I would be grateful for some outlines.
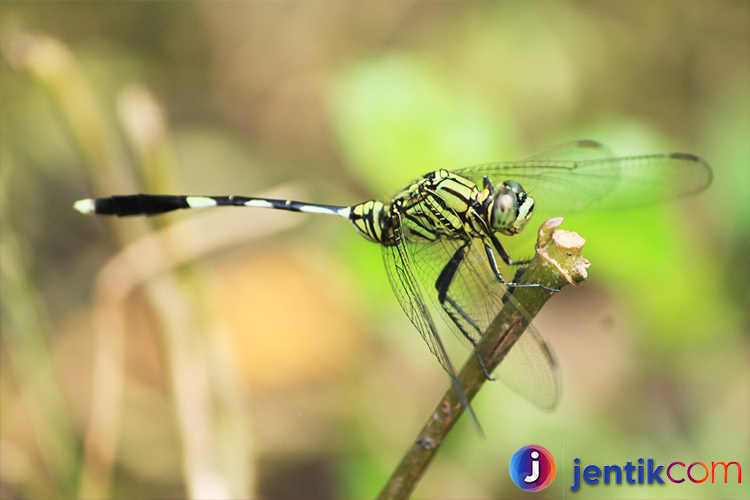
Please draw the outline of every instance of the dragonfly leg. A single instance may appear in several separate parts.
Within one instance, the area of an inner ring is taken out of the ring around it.
[[[516,260],[512,259],[504,247],[493,233],[490,237],[493,245],[495,249],[498,253],[503,261],[510,266],[517,266],[529,264],[532,259]],[[493,263],[495,261],[494,256],[491,258]],[[493,264],[493,269],[496,269],[496,265]],[[486,248],[488,246],[485,244]]]
[[[485,242],[484,244],[490,265],[497,279],[508,288],[531,287],[540,287],[552,292],[559,292],[560,290],[555,288],[549,287],[540,283],[526,283],[506,282],[502,276],[495,257],[492,247]],[[509,257],[500,243],[496,242],[502,250],[501,256],[505,256],[508,260],[505,257],[503,260],[510,265],[519,265],[530,261],[509,261]],[[493,243],[497,240],[493,236]]]
[[[484,373],[485,377],[489,380],[495,380],[488,371],[479,353],[477,341],[462,323],[461,318],[475,330],[477,335],[481,337],[482,331],[470,316],[448,295],[448,291],[453,280],[470,246],[471,241],[467,241],[457,250],[441,272],[436,282],[436,288],[438,292],[438,300],[441,306],[461,332],[466,339],[472,344],[474,353]]]
[[[495,185],[494,185],[489,177],[490,176],[485,175],[483,178],[483,187],[484,189],[488,189],[490,194],[494,196],[497,191]]]

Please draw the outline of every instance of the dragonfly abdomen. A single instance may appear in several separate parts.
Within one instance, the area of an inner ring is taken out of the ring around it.
[[[118,195],[102,198],[80,200],[74,204],[74,208],[82,213],[89,214],[119,216],[156,215],[178,210],[220,206],[258,207],[289,211],[333,215],[349,218],[349,207],[317,204],[297,201],[266,198],[238,196],[199,196],[135,194],[133,195]]]
[[[390,212],[390,206],[376,200],[371,200],[355,205],[350,208],[349,219],[360,234],[369,240],[377,243],[386,244],[389,231],[385,230],[384,226]]]

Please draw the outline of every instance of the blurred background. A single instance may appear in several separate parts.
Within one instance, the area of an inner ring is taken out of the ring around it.
[[[537,498],[558,498],[573,482],[572,459],[603,466],[652,457],[656,463],[738,461],[750,473],[749,267],[750,233],[750,8],[748,2],[544,2],[4,3],[0,12],[2,81],[0,199],[3,334],[0,338],[0,497],[5,498],[371,498],[378,493],[448,385],[448,379],[396,303],[378,249],[338,219],[263,210],[207,210],[149,219],[95,219],[71,210],[79,198],[136,192],[262,195],[344,205],[391,194],[428,170],[519,158],[554,144],[585,138],[606,142],[619,155],[680,151],[701,155],[714,167],[714,185],[698,197],[641,210],[566,218],[564,226],[585,236],[590,280],[553,298],[535,322],[558,354],[565,392],[555,412],[541,411],[499,384],[486,385],[473,404],[488,437],[480,440],[466,418],[459,421],[414,494],[415,498],[514,498],[524,496],[507,475],[510,456],[524,444],[545,445],[558,460],[558,478]],[[750,486],[731,484],[600,485],[575,492],[579,498],[749,498]]]

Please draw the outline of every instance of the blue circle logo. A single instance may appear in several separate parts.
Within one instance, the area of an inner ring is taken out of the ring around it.
[[[546,448],[536,445],[529,445],[521,448],[515,452],[510,461],[509,469],[511,478],[518,487],[526,491],[539,491],[549,486],[556,474],[556,464],[553,456]]]

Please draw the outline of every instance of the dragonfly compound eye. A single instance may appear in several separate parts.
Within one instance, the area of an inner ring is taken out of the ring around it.
[[[521,232],[530,218],[534,207],[534,200],[526,195],[522,187],[516,181],[506,181],[503,188],[498,191],[494,198],[490,215],[490,224],[493,230],[508,235],[513,235]]]
[[[512,180],[508,180],[503,183],[505,187],[513,191],[514,193],[519,194],[524,193],[525,196],[525,192],[521,185],[517,182]]]
[[[498,190],[493,200],[490,217],[490,223],[493,230],[503,232],[511,226],[518,216],[518,202],[516,194],[510,189],[506,187]]]

